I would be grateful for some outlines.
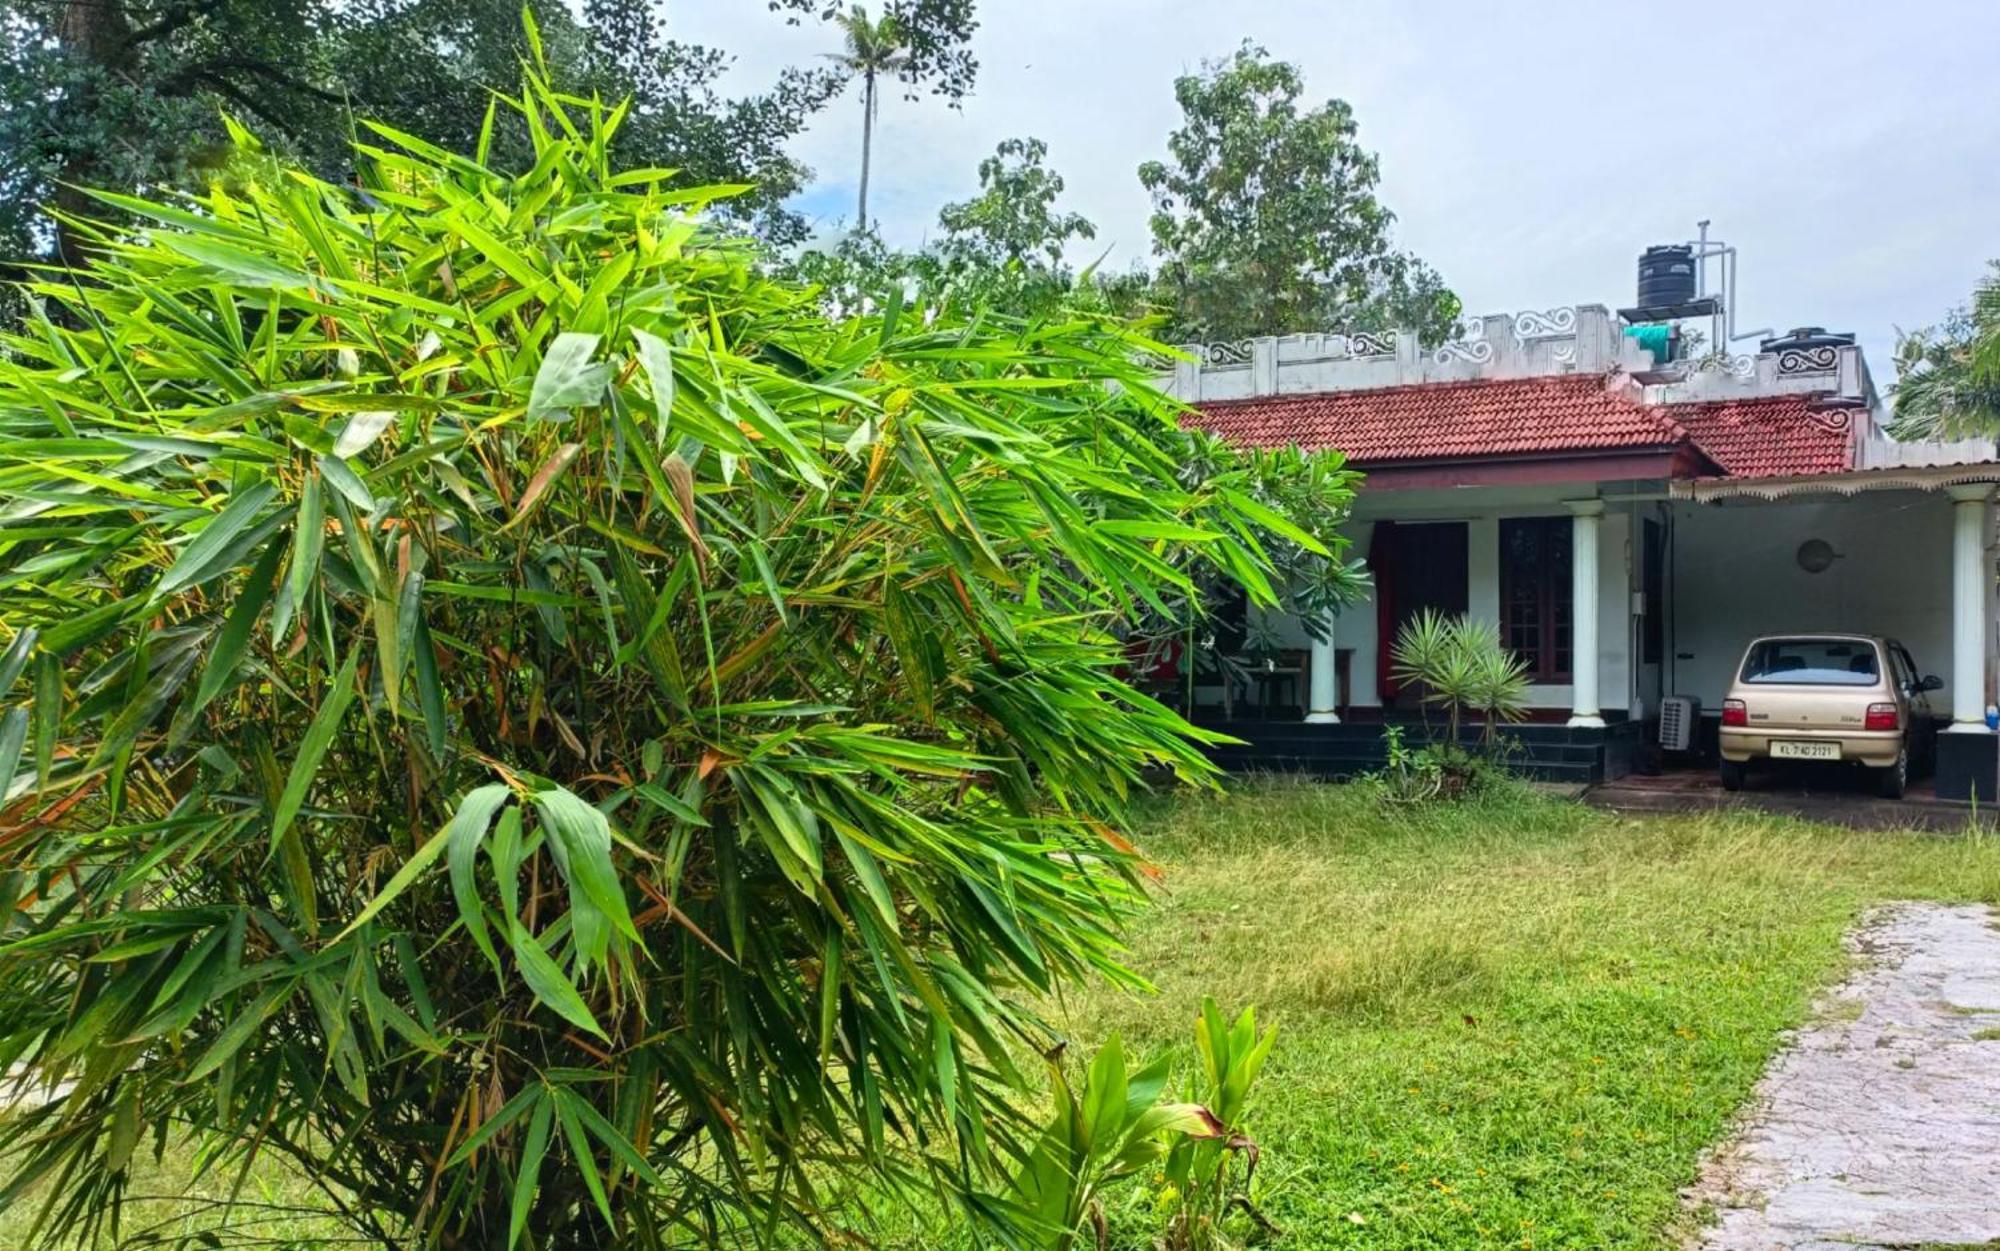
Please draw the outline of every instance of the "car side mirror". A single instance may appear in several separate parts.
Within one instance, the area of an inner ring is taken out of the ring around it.
[[[1941,678],[1934,674],[1924,676],[1917,685],[1920,691],[1927,692],[1941,689],[1943,685]]]

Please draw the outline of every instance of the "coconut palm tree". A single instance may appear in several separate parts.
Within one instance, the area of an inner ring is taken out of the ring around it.
[[[872,135],[877,109],[877,78],[900,72],[909,60],[901,28],[892,14],[872,20],[864,5],[854,4],[847,14],[835,18],[846,39],[843,52],[825,55],[862,80],[864,89],[864,125],[857,228],[864,231],[868,228],[867,202],[872,148]]]

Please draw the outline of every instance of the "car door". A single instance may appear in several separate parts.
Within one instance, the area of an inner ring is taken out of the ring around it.
[[[1889,640],[1889,648],[1893,670],[1900,689],[1905,695],[1911,729],[1911,754],[1914,759],[1930,760],[1935,744],[1936,724],[1928,693],[1924,688],[1922,674],[1905,646],[1898,641]]]

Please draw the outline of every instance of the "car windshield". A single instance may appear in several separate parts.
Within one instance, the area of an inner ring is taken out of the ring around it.
[[[1744,662],[1740,678],[1744,683],[1855,686],[1871,686],[1879,683],[1880,671],[1877,650],[1871,642],[1859,640],[1825,639],[1765,639],[1753,644]]]

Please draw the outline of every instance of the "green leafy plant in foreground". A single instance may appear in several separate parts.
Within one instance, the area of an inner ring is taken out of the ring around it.
[[[1231,1210],[1242,1209],[1268,1233],[1272,1228],[1252,1202],[1251,1190],[1261,1150],[1246,1129],[1249,1094],[1277,1037],[1275,1025],[1258,1034],[1254,1008],[1246,1008],[1233,1024],[1225,1021],[1213,998],[1204,998],[1195,1033],[1196,1073],[1188,1092],[1188,1101],[1207,1110],[1214,1132],[1187,1135],[1171,1144],[1164,1171],[1173,1209],[1162,1245],[1168,1251],[1215,1251],[1235,1245],[1223,1227]],[[1232,1175],[1232,1162],[1242,1160],[1240,1181]]]
[[[675,188],[665,170],[616,170],[609,149],[624,110],[559,94],[532,72],[510,108],[534,137],[533,167],[512,174],[379,125],[359,151],[364,192],[257,159],[243,182],[183,204],[104,197],[150,225],[130,235],[74,221],[98,251],[89,273],[47,273],[31,292],[50,311],[7,340],[0,366],[0,699],[0,1065],[72,1088],[0,1124],[0,1207],[46,1196],[34,1241],[117,1231],[134,1155],[189,1148],[200,1170],[244,1170],[268,1152],[294,1160],[357,1235],[393,1247],[641,1248],[841,1232],[822,1186],[891,1195],[919,1186],[961,1200],[1038,1149],[1014,1108],[1016,1046],[1051,1042],[1029,1005],[1060,982],[1095,976],[1125,986],[1118,925],[1139,899],[1124,817],[1143,775],[1208,778],[1196,730],[1119,681],[1118,621],[1191,590],[1190,568],[1221,568],[1272,603],[1260,510],[1222,486],[1178,482],[1176,412],[1139,361],[1158,346],[1097,320],[964,318],[896,305],[837,320],[700,215],[726,188]]]
[[[1169,1217],[1161,1246],[1172,1251],[1213,1251],[1233,1245],[1223,1231],[1224,1216],[1238,1206],[1258,1216],[1247,1195],[1259,1150],[1243,1127],[1249,1091],[1275,1039],[1275,1027],[1257,1035],[1253,1010],[1247,1009],[1231,1027],[1211,999],[1205,999],[1195,1033],[1196,1074],[1182,1102],[1162,1102],[1175,1057],[1170,1051],[1133,1070],[1128,1063],[1120,1037],[1114,1033],[1091,1059],[1080,1091],[1071,1085],[1059,1062],[1050,1062],[1053,1116],[1004,1197],[1010,1208],[1002,1217],[1023,1244],[1052,1251],[1071,1251],[1089,1235],[1092,1246],[1105,1247],[1111,1239],[1105,1201],[1110,1188],[1157,1169]],[[1231,1183],[1229,1162],[1240,1154],[1246,1161],[1241,1187]]]
[[[1080,1092],[1071,1085],[1059,1062],[1050,1062],[1053,1115],[997,1206],[995,1224],[1011,1230],[1017,1244],[1052,1251],[1069,1251],[1082,1244],[1101,1248],[1109,1240],[1104,1203],[1109,1188],[1143,1173],[1181,1136],[1214,1136],[1221,1128],[1207,1109],[1193,1103],[1169,1104],[1160,1102],[1172,1068],[1173,1054],[1165,1053],[1134,1071],[1129,1068],[1120,1038],[1113,1034],[1089,1063]]]

